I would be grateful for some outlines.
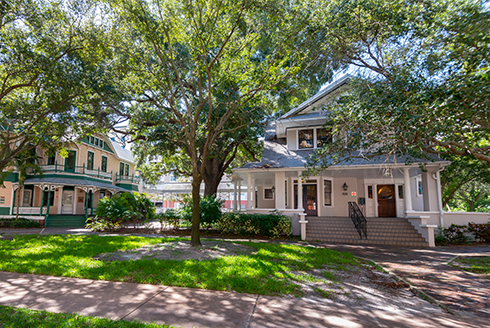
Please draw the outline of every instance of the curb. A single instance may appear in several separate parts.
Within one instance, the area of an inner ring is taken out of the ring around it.
[[[370,259],[357,256],[358,258],[374,263],[380,267],[396,280],[406,283],[411,291],[417,296],[426,300],[433,304],[438,306],[448,313],[453,315],[457,315],[454,311],[450,309],[444,304],[428,294],[419,288],[415,286],[409,281],[404,278],[399,276],[395,273],[375,261]]]

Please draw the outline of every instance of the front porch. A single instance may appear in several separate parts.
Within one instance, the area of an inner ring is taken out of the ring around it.
[[[443,168],[438,165],[426,166],[425,171],[421,170],[418,164],[409,165],[401,164],[381,165],[354,165],[330,168],[314,176],[303,176],[303,169],[240,169],[235,171],[241,179],[239,183],[245,183],[247,190],[247,213],[268,213],[275,211],[291,216],[293,225],[293,235],[300,235],[303,240],[316,240],[320,235],[315,231],[324,230],[318,222],[318,218],[334,218],[349,218],[349,203],[354,203],[364,217],[368,217],[368,240],[361,243],[378,243],[388,245],[390,241],[376,237],[378,232],[384,230],[383,225],[390,229],[392,223],[402,223],[408,229],[397,235],[390,235],[392,245],[402,242],[419,246],[434,246],[434,229],[440,226],[445,226],[442,206],[439,171]],[[349,243],[359,243],[359,236],[353,240],[347,230],[331,228],[338,236],[329,235],[325,240],[349,240]],[[419,236],[410,235],[412,230]],[[358,234],[354,228],[353,233]],[[408,237],[403,237],[404,232]]]

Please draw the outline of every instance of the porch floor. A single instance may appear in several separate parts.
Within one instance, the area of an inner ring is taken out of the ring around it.
[[[306,225],[306,240],[311,241],[318,241],[335,243],[354,244],[389,245],[416,247],[429,247],[428,243],[410,223],[407,219],[401,218],[366,218],[367,222],[367,239],[360,239],[359,235],[350,217],[317,217],[309,216],[305,219],[309,222]]]

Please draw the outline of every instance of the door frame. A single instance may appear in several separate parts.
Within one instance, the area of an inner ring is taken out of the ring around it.
[[[306,216],[318,216],[319,208],[319,201],[318,192],[319,188],[318,187],[318,183],[314,184],[315,183],[304,183],[303,185],[302,183],[303,193],[302,192],[303,200],[303,208],[306,214]],[[308,186],[313,186],[315,187],[316,197],[316,211],[315,209],[316,214],[308,214],[306,210],[307,206],[307,195],[305,191]],[[298,185],[296,182],[293,186],[293,196],[294,206],[293,206],[296,210],[298,207],[297,197],[298,189]]]
[[[70,155],[71,154],[75,154],[73,156],[73,169],[69,169],[67,168],[67,164],[68,156],[64,161],[64,171],[66,172],[75,173],[76,169],[76,158],[77,152],[74,150],[69,150]]]
[[[74,197],[75,197],[74,193],[75,194],[74,190],[67,190],[63,189],[61,197],[62,197],[62,203],[61,210],[61,214],[73,214],[73,204],[75,201]],[[72,195],[72,203],[70,206],[70,211],[64,211],[65,206],[64,203],[65,197],[65,193],[68,193],[69,191]]]
[[[391,184],[377,184],[376,187],[376,200],[377,216],[380,217],[397,217],[397,189],[396,185],[398,184],[395,183]],[[378,196],[379,191],[383,186],[392,187],[392,197],[393,202],[392,204],[394,215],[392,216],[380,216],[379,210],[380,200]]]

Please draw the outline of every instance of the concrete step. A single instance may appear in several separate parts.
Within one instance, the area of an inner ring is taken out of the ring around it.
[[[425,240],[411,224],[406,219],[398,218],[367,218],[367,233],[368,239],[360,239],[359,235],[351,219],[343,217],[307,217],[308,224],[306,226],[306,230],[307,240],[314,241],[337,243],[354,244],[367,244],[390,245],[414,247],[427,247],[428,243]]]

